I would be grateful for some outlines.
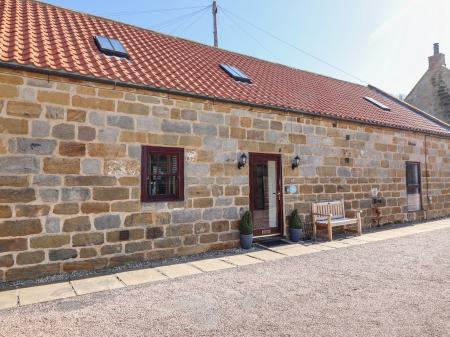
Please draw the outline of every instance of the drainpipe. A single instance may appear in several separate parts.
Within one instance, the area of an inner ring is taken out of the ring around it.
[[[426,189],[427,203],[427,210],[425,211],[425,215],[426,219],[428,218],[427,213],[429,209],[430,205],[430,201],[429,188],[429,179],[427,159],[428,154],[427,147],[427,136],[425,133],[424,138],[424,142],[425,168]]]

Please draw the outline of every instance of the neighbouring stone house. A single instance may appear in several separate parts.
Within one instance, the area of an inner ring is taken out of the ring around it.
[[[67,271],[102,268],[139,260],[156,259],[233,247],[239,244],[238,221],[243,211],[250,208],[253,213],[255,236],[286,235],[286,219],[296,207],[307,224],[310,220],[310,209],[312,201],[344,199],[348,211],[362,210],[364,226],[446,216],[450,214],[450,132],[447,125],[371,86],[367,87],[295,69],[116,22],[32,1],[0,0],[0,281],[23,279]],[[374,204],[374,197],[381,197],[381,203]]]
[[[450,123],[450,71],[447,67],[446,69],[445,54],[439,52],[439,44],[435,42],[433,55],[428,58],[429,62],[429,66],[428,69],[410,92],[405,99],[405,101],[429,113],[447,123]]]

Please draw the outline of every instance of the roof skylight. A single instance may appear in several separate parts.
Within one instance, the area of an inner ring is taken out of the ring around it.
[[[381,109],[385,111],[390,111],[391,109],[387,106],[378,101],[371,97],[366,96],[364,99]]]
[[[122,44],[119,40],[98,35],[94,37],[94,40],[99,50],[103,53],[107,55],[120,57],[129,58],[129,55],[126,50]]]
[[[222,69],[229,75],[234,79],[238,81],[249,83],[251,83],[251,78],[249,77],[243,72],[237,68],[233,66],[225,64],[220,64],[221,69]]]

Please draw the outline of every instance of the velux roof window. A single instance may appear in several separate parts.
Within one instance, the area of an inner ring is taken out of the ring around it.
[[[95,42],[99,50],[103,53],[107,55],[120,57],[129,58],[129,54],[128,53],[122,44],[119,40],[98,35],[94,37]]]
[[[230,76],[234,79],[238,81],[249,83],[251,83],[251,78],[249,77],[243,72],[237,68],[233,66],[225,64],[220,64],[221,69],[222,69]]]
[[[385,111],[390,111],[391,109],[387,106],[378,101],[373,98],[366,96],[364,99],[381,109]]]

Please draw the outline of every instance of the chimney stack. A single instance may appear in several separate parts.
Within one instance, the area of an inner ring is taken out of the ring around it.
[[[438,55],[439,53],[439,43],[435,43],[433,44],[434,50],[434,55]]]
[[[445,55],[439,52],[439,43],[435,43],[433,44],[434,54],[428,58],[429,60],[429,70],[435,70],[441,68],[442,66],[446,66],[445,59]]]

